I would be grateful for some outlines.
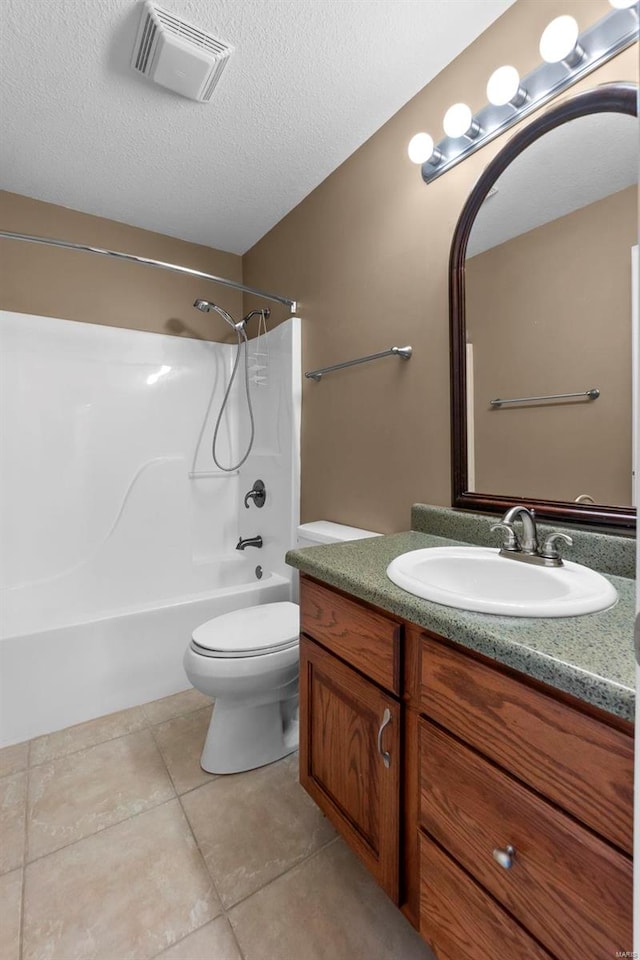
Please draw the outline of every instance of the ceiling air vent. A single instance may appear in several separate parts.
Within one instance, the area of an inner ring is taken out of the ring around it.
[[[131,67],[149,79],[185,97],[202,102],[209,101],[234,48],[156,5],[149,0],[142,4],[141,17],[132,56]]]

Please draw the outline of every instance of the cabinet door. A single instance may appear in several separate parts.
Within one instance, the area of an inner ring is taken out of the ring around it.
[[[394,902],[399,899],[399,822],[400,710],[397,702],[335,657],[303,636],[300,643],[300,782],[324,812]]]

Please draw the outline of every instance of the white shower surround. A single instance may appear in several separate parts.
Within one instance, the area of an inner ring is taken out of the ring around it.
[[[222,476],[211,460],[210,447],[215,419],[234,358],[235,346],[0,311],[0,544],[0,744],[11,743],[187,688],[180,660],[193,628],[214,615],[257,603],[289,599],[292,579],[283,556],[295,539],[299,498],[300,320],[294,317],[268,334],[268,383],[251,387],[255,404],[256,438],[251,456],[238,473]],[[229,417],[225,419],[220,455],[228,463],[243,448],[249,431],[240,391],[235,391]],[[258,476],[267,483],[266,507],[244,509],[243,496]],[[237,538],[262,534],[265,548],[236,553]],[[198,449],[198,440],[213,387],[213,399]],[[263,566],[264,578],[256,580],[255,565]]]

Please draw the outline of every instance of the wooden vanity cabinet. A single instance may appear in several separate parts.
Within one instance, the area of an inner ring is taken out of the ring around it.
[[[502,960],[506,955],[525,960],[598,960],[632,948],[632,872],[633,726],[609,715],[325,585],[305,576],[301,577],[300,781],[383,887],[428,942],[439,960]]]

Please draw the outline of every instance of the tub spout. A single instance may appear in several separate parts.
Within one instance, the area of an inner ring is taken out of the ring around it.
[[[259,535],[254,537],[244,539],[240,538],[236,547],[237,550],[243,550],[247,547],[252,546],[250,547],[262,548],[263,544],[263,538]]]

